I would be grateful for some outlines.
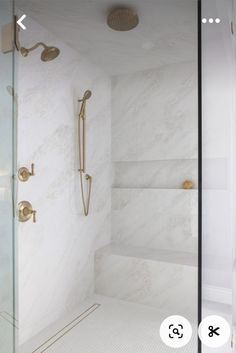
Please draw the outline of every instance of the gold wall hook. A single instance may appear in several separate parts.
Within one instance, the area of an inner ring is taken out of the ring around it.
[[[33,208],[30,202],[27,201],[23,201],[18,204],[18,218],[20,222],[25,222],[29,221],[33,216],[33,223],[36,223],[36,215],[37,211],[33,210]]]
[[[28,181],[31,176],[35,176],[35,165],[33,164],[31,164],[31,171],[29,171],[29,169],[25,167],[21,167],[18,172],[18,177],[20,181],[24,182]]]

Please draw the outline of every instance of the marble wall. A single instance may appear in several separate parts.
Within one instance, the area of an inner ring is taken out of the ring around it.
[[[145,247],[152,249],[165,249],[192,252],[197,252],[197,220],[198,198],[196,190],[181,190],[184,180],[192,180],[194,189],[198,189],[198,154],[197,67],[196,62],[184,62],[133,74],[117,76],[113,78],[112,105],[112,151],[113,167],[112,220],[112,236],[114,243]]]
[[[52,62],[44,63],[40,60],[40,48],[26,57],[17,56],[19,109],[18,126],[18,168],[23,166],[30,167],[31,163],[35,163],[35,175],[26,183],[18,183],[18,201],[29,200],[37,212],[37,223],[27,222],[18,225],[18,245],[19,261],[18,265],[19,281],[19,318],[20,324],[19,339],[21,344],[71,310],[94,291],[94,251],[110,242],[110,228],[111,158],[110,154],[111,134],[111,82],[109,77],[97,67],[89,63],[87,59],[68,47],[50,33],[28,18],[27,23],[27,31],[23,32],[20,39],[23,46],[30,47],[38,41],[43,41],[50,45],[57,45],[61,51],[60,56]],[[87,171],[93,178],[91,205],[90,215],[86,218],[83,214],[78,169],[77,113],[79,108],[78,99],[82,97],[86,89],[91,89],[93,94],[87,105]]]
[[[124,75],[113,77],[112,106],[112,150],[113,168],[112,215],[111,231],[112,235],[112,244],[96,252],[96,273],[95,282],[96,293],[158,308],[167,316],[177,310],[179,314],[189,316],[194,323],[197,318],[197,287],[198,207],[197,159],[198,155],[197,72],[196,63],[186,62],[134,74]],[[192,180],[194,184],[193,190],[183,190],[182,183],[188,179]],[[186,297],[184,303],[182,297]]]
[[[198,219],[197,215],[198,197],[196,190],[150,189],[143,189],[114,189],[112,195],[112,238],[115,243],[137,246],[153,249],[167,249],[172,251],[193,252],[197,250]]]
[[[150,161],[163,160],[196,159],[198,155],[198,121],[197,106],[198,102],[197,95],[197,67],[195,62],[185,62],[171,65],[167,65],[155,70],[149,70],[133,74],[117,76],[113,78],[112,123],[112,153],[113,161]]]

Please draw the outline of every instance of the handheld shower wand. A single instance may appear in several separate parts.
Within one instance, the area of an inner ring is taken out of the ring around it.
[[[82,102],[79,114],[78,130],[79,140],[79,167],[80,179],[81,187],[82,199],[84,211],[85,216],[87,216],[89,212],[90,201],[91,195],[92,177],[88,174],[86,174],[86,103],[88,99],[92,96],[92,92],[88,90],[84,93],[83,99],[79,100],[80,104]],[[85,179],[88,183],[88,193],[87,200],[85,200],[84,186],[83,177],[85,173]]]

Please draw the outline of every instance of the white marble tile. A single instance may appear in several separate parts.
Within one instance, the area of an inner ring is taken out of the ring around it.
[[[122,244],[146,247],[151,248],[175,250],[193,252],[197,252],[197,204],[198,194],[196,190],[152,189],[113,189],[112,194],[112,237],[114,242]]]
[[[110,131],[111,123],[111,83],[109,78],[97,67],[89,63],[87,59],[75,52],[33,21],[28,18],[28,24],[32,30],[20,33],[22,45],[31,46],[40,34],[40,40],[60,48],[62,54],[55,60],[46,64],[40,61],[40,48],[25,58],[18,56],[18,84],[17,91],[19,98],[18,137],[18,167],[24,166],[29,167],[34,162],[36,175],[26,183],[18,183],[18,201],[29,200],[37,211],[37,223],[28,222],[24,224],[18,224],[19,256],[18,272],[19,276],[19,314],[20,324],[19,339],[22,343],[65,314],[93,293],[94,283],[94,251],[110,242],[110,212],[111,206],[110,195],[111,173],[110,153],[111,135]],[[87,105],[87,172],[92,175],[93,179],[90,215],[86,218],[82,211],[81,195],[78,172],[77,115],[79,108],[78,101],[87,89],[91,89],[93,94]]]
[[[163,160],[163,161],[117,162],[113,163],[113,186],[120,188],[150,188],[173,189],[182,188],[182,185],[185,180],[191,180],[194,184],[194,188],[198,187],[198,160]]]
[[[113,98],[112,103],[113,107],[112,122],[112,151],[113,161],[146,161],[174,159],[192,159],[197,158],[198,150],[197,145],[198,141],[197,84],[197,66],[195,62],[184,62],[186,63],[164,66],[159,69],[146,71],[139,73],[127,75],[117,76],[113,78]]]
[[[189,317],[196,318],[197,312],[197,287],[198,285],[197,266],[191,266],[181,263],[164,261],[163,256],[157,256],[155,260],[147,257],[137,257],[132,254],[127,255],[127,250],[120,247],[118,250],[111,247],[106,247],[96,253],[95,272],[96,270],[96,286],[95,284],[96,293],[107,296],[136,303],[148,305],[159,309],[165,312],[166,316],[175,314],[186,315]]]

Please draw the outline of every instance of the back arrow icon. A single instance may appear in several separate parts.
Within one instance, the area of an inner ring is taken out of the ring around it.
[[[21,22],[27,17],[25,14],[21,16],[19,20],[17,20],[17,24],[24,30],[26,30],[26,26]]]

